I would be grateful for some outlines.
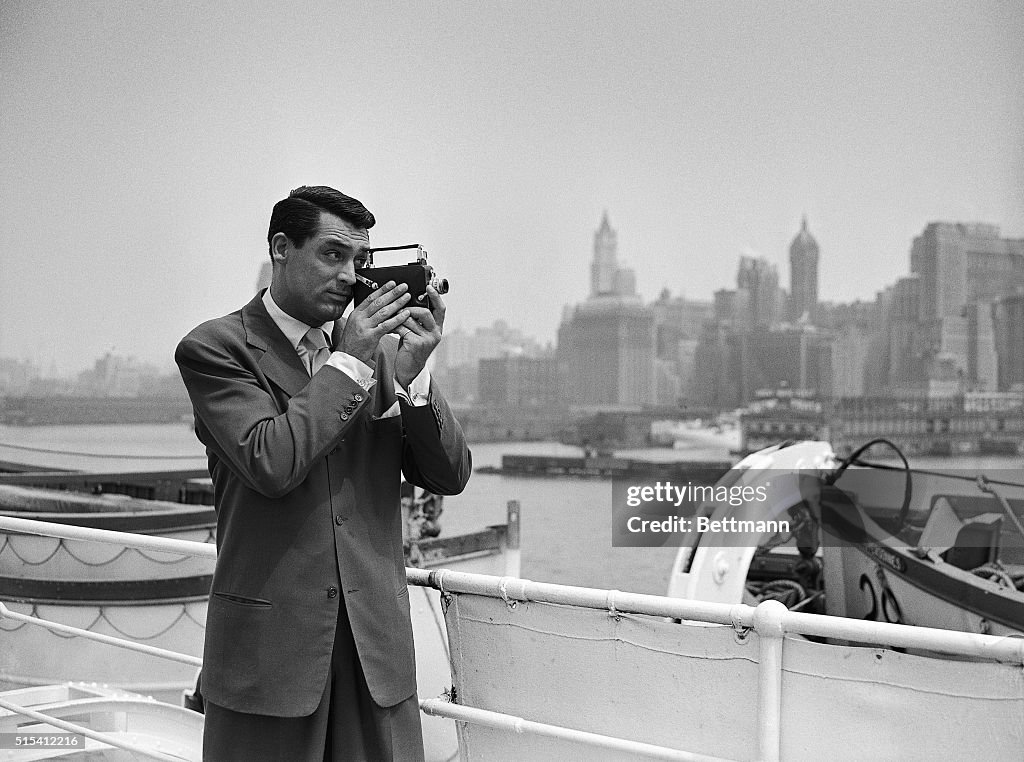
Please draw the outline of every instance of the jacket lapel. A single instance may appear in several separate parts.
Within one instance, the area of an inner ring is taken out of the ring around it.
[[[261,290],[242,310],[242,320],[248,344],[262,352],[259,362],[260,368],[268,378],[291,397],[299,393],[309,382],[309,376],[295,350],[270,316],[263,303]]]

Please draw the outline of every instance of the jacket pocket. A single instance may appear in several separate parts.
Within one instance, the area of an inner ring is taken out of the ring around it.
[[[239,605],[257,608],[271,608],[273,604],[269,600],[254,598],[229,593],[213,591],[212,595],[220,600]]]

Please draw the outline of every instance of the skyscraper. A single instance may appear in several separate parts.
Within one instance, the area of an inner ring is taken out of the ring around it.
[[[1007,296],[1000,300],[996,312],[996,332],[997,336],[999,388],[1003,390],[1024,389],[1024,352],[1020,351],[1024,344],[1024,290],[1019,293]]]
[[[998,226],[978,223],[946,223],[934,222],[927,225],[924,231],[914,239],[911,250],[911,272],[919,274],[921,281],[920,319],[924,322],[961,316],[964,305],[982,302],[992,303],[1024,286],[1024,240],[1000,238]]]
[[[590,296],[594,297],[605,294],[611,294],[615,292],[615,279],[617,268],[617,234],[611,227],[605,210],[598,230],[595,232],[593,249],[594,255],[591,265],[591,287]]]
[[[771,327],[779,321],[780,292],[778,286],[778,275],[776,266],[765,258],[741,255],[737,277],[737,298],[741,303],[740,309],[743,313],[739,320],[744,327],[752,328],[756,327],[765,328]]]
[[[558,362],[564,383],[565,397],[569,404],[585,406],[633,407],[656,402],[655,365],[656,343],[653,309],[643,304],[635,292],[635,278],[632,271],[618,268],[617,237],[605,213],[595,234],[591,275],[591,295],[586,301],[566,310],[558,332]]]
[[[605,210],[599,227],[594,236],[593,259],[591,265],[591,298],[610,295],[623,296],[635,296],[635,275],[632,270],[619,268],[617,257],[617,233],[611,227]]]
[[[613,296],[591,299],[576,306],[559,328],[558,337],[559,364],[565,383],[566,401],[571,405],[585,406],[634,407],[655,402],[655,334],[653,312],[636,298],[628,300]]]
[[[801,229],[790,245],[790,276],[791,280],[790,297],[790,319],[796,322],[803,319],[813,322],[818,302],[818,271],[819,249],[818,244],[808,230],[806,215],[802,220]]]
[[[919,321],[926,330],[929,346],[938,347],[943,360],[952,365],[968,385],[985,390],[995,388],[999,370],[995,366],[995,336],[991,323],[992,305],[1024,288],[1024,240],[1000,238],[998,226],[979,223],[950,223],[932,222],[913,241],[911,249],[911,271],[920,277]]]

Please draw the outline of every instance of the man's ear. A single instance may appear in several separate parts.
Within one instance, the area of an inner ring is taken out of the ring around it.
[[[270,246],[272,260],[276,263],[284,263],[288,257],[288,249],[290,241],[287,235],[282,232],[278,232],[272,236]]]

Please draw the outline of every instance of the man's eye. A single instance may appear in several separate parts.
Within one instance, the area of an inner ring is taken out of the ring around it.
[[[357,257],[354,262],[354,266],[357,268],[362,268],[366,266],[367,258],[365,257]]]

